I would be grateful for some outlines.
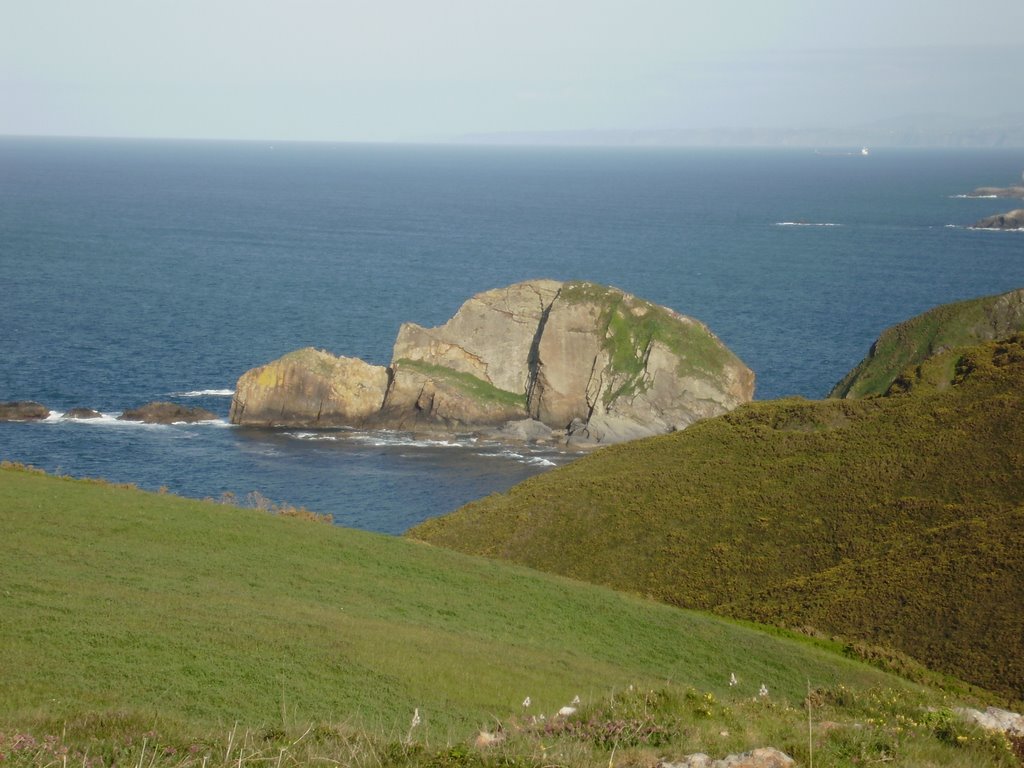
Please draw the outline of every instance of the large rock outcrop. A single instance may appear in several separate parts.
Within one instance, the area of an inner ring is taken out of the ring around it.
[[[229,415],[231,423],[259,426],[326,427],[360,425],[380,411],[388,383],[388,371],[384,367],[370,365],[359,359],[339,357],[311,348],[304,348],[285,355],[277,360],[247,372],[238,380]]]
[[[833,398],[852,398],[886,394],[899,378],[910,375],[926,361],[950,349],[1008,337],[1024,330],[1024,289],[1018,289],[1007,293],[938,306],[920,315],[886,329],[871,346],[867,356],[838,383],[828,395]],[[951,357],[947,378],[952,379],[954,361]]]
[[[607,443],[676,430],[705,417],[721,414],[752,398],[755,375],[700,322],[615,289],[588,283],[535,280],[481,293],[468,300],[446,324],[430,329],[407,322],[400,327],[388,369],[306,348],[242,375],[237,386],[230,417],[233,423],[266,426],[365,426],[475,430],[531,419],[529,429],[506,429],[503,434],[537,434],[537,423],[569,434],[571,441]]]

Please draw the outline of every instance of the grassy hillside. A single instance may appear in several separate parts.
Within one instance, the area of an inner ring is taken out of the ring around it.
[[[868,355],[833,388],[829,397],[851,398],[885,394],[894,381],[905,371],[944,351],[1006,337],[1024,329],[1024,288],[1007,293],[939,306],[884,331],[872,346]],[[946,358],[951,366],[955,358]]]
[[[1015,699],[1024,698],[1024,464],[1024,344],[1019,337],[1005,344],[991,343],[951,359],[935,358],[934,369],[955,369],[946,386],[935,386],[933,374],[907,375],[901,396],[860,400],[757,402],[671,435],[612,447],[412,529],[412,537],[650,596],[669,603],[778,622],[892,647],[931,667],[952,673]]]
[[[837,648],[622,595],[603,589],[385,536],[368,534],[219,504],[53,477],[9,466],[0,469],[0,518],[5,543],[0,564],[0,759],[11,765],[84,765],[238,765],[274,761],[288,765],[317,761],[350,765],[619,765],[702,749],[719,755],[771,744],[800,755],[808,750],[803,702],[811,685],[816,719],[846,722],[848,727],[819,734],[816,749],[842,756],[839,766],[864,756],[899,755],[898,765],[915,765],[925,756],[936,765],[1011,765],[1004,743],[923,709],[948,706],[944,698],[835,653]],[[506,741],[496,750],[473,751],[466,746],[480,727],[499,728]],[[576,718],[552,717],[577,695],[582,699]],[[757,696],[762,682],[771,695]]]

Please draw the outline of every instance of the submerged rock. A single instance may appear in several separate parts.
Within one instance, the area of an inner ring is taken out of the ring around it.
[[[6,402],[0,402],[0,421],[34,421],[46,419],[50,415],[50,410],[45,406],[40,403],[33,401],[10,401]]]
[[[1002,229],[1007,230],[1024,229],[1024,209],[1017,209],[1009,212],[988,217],[974,223],[971,228],[976,229]]]
[[[101,418],[103,414],[91,408],[80,407],[70,409],[63,414],[62,419],[79,420],[87,420]]]
[[[154,424],[190,423],[218,419],[217,415],[207,410],[196,407],[189,407],[169,402],[152,402],[137,408],[124,411],[117,419],[127,421],[135,421]]]
[[[607,443],[680,429],[700,419],[723,413],[752,398],[755,375],[700,322],[612,288],[588,283],[535,280],[481,293],[465,302],[449,322],[432,329],[409,323],[401,325],[388,369],[306,348],[244,374],[238,382],[230,416],[232,423],[290,427],[369,426],[407,429],[492,430],[509,422],[537,422],[544,427],[509,427],[508,432],[538,441],[578,423],[573,442]]]

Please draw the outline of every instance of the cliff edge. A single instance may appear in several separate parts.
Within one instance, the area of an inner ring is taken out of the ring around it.
[[[1024,330],[1024,289],[1018,289],[1007,293],[938,306],[926,312],[886,329],[871,346],[867,356],[832,389],[828,396],[832,398],[853,398],[886,394],[896,381],[921,374],[921,364],[947,350],[1002,338]],[[950,381],[954,375],[950,361],[945,372],[930,371],[930,375]]]

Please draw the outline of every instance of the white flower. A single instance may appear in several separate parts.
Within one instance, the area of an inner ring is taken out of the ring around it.
[[[529,696],[527,696],[522,703],[522,707],[526,708],[530,707],[531,704],[531,700]]]
[[[580,704],[580,698],[577,694],[571,702],[572,705],[576,705]]]
[[[572,706],[563,706],[558,713],[559,716],[569,716],[575,714],[578,710]]]
[[[759,694],[762,697],[766,697],[770,694],[766,685],[762,683],[760,687]]]
[[[411,728],[417,727],[421,722],[421,718],[419,713],[418,708],[415,708],[413,717],[411,723]]]
[[[730,677],[729,682],[730,687],[734,686],[738,684],[738,681],[734,673],[730,673]]]

